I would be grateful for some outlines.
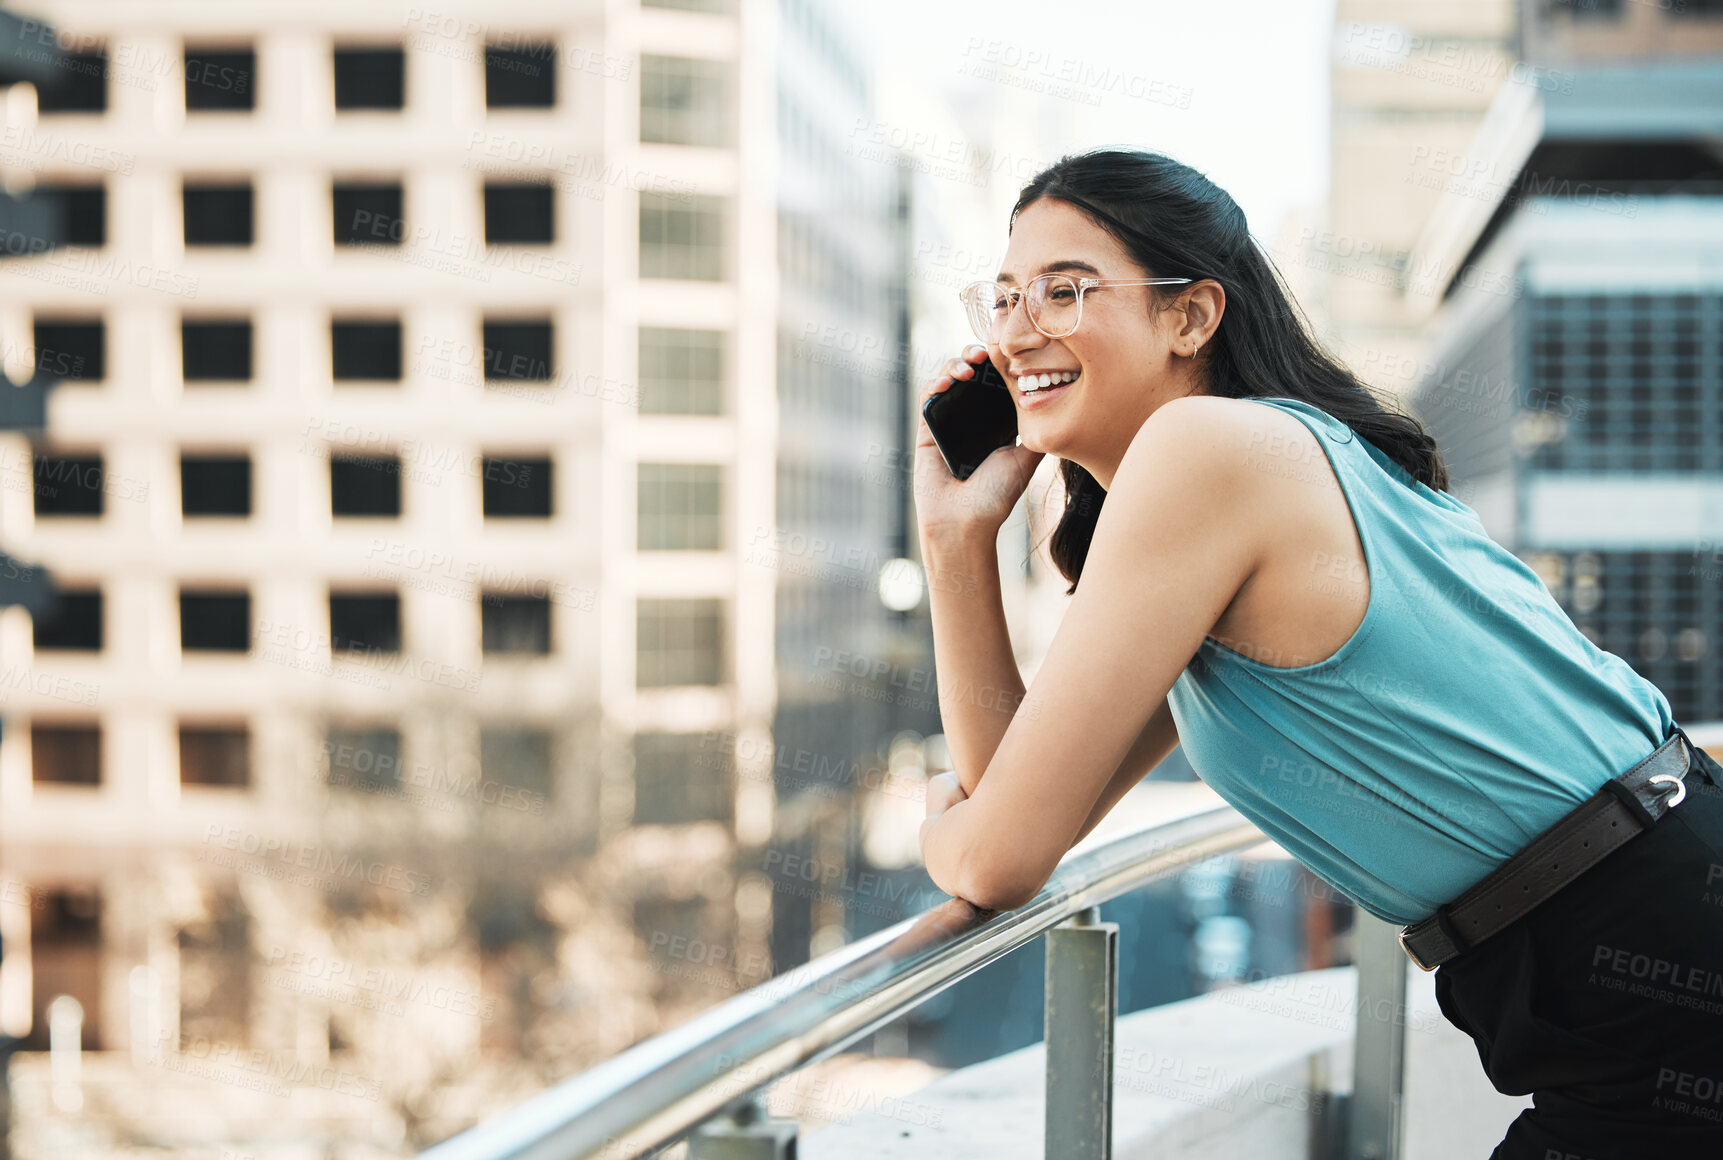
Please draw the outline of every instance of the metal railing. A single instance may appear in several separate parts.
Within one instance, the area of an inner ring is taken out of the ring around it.
[[[690,1136],[690,1157],[758,1157],[769,1160],[793,1156],[796,1121],[770,1118],[756,1093],[786,1074],[829,1057],[982,967],[1048,933],[1046,1007],[1048,1156],[1105,1158],[1111,1155],[1112,1038],[1117,1009],[1117,926],[1098,922],[1098,905],[1211,857],[1260,843],[1264,835],[1230,806],[1220,805],[1129,833],[1065,859],[1036,898],[1011,912],[986,912],[956,898],[778,976],[422,1153],[420,1160],[627,1160]],[[1399,1100],[1399,1067],[1362,1074],[1352,1100],[1353,1156],[1393,1158]],[[1377,990],[1398,979],[1404,997],[1405,963],[1379,957]],[[1371,1060],[1398,1059],[1399,1040],[1355,1047]],[[1359,1021],[1357,1036],[1393,1034],[1397,1021]],[[1380,922],[1366,943],[1379,950],[1393,930]]]

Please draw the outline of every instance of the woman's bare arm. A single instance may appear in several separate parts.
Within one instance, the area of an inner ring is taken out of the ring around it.
[[[1081,841],[1123,797],[1161,762],[1180,741],[1169,703],[1164,701],[1151,717],[1117,771],[1101,794],[1073,842]]]
[[[1012,650],[1003,604],[995,534],[983,531],[935,528],[922,531],[922,552],[928,578],[941,720],[953,766],[965,793],[972,795],[1023,699],[1026,690]]]

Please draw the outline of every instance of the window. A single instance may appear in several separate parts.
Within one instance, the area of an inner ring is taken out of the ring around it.
[[[33,619],[34,649],[39,650],[71,650],[100,651],[103,646],[103,595],[100,589],[68,589],[58,591],[56,607],[48,614]]]
[[[98,724],[59,724],[31,723],[32,781],[41,784],[100,785],[102,781],[102,761],[101,730]]]
[[[239,184],[206,185],[185,183],[182,194],[184,241],[186,245],[248,246],[253,243],[253,189],[249,183]]]
[[[251,628],[249,592],[242,590],[206,590],[198,591],[182,589],[179,598],[181,649],[187,651],[248,652]]]
[[[182,516],[248,516],[252,514],[251,497],[251,462],[248,456],[198,455],[182,455],[180,461]]]
[[[486,104],[488,108],[547,108],[556,105],[556,46],[546,43],[508,48],[488,44],[485,53]]]
[[[690,58],[646,54],[641,57],[640,87],[640,141],[651,143],[720,147],[730,144],[728,80],[728,68],[723,62]]]
[[[73,113],[102,112],[107,108],[108,63],[106,50],[100,49],[88,52],[66,53],[59,72],[55,79],[37,85],[38,113]]]
[[[714,195],[675,195],[641,191],[639,206],[639,271],[642,278],[676,278],[715,281],[724,278],[725,264],[723,241],[723,199]]]
[[[637,547],[641,550],[714,550],[721,549],[722,467],[708,464],[640,463],[637,467]]]
[[[34,324],[35,368],[42,373],[68,381],[99,382],[105,378],[105,325],[103,319],[55,319],[39,317]]]
[[[336,246],[361,245],[399,245],[405,236],[405,224],[403,220],[403,189],[399,183],[338,183],[332,186],[333,241]]]
[[[637,687],[722,684],[725,669],[722,602],[715,598],[680,598],[658,599],[640,598],[637,606]]]
[[[511,787],[551,798],[553,789],[552,734],[544,729],[521,727],[493,727],[480,730],[480,777],[483,782]]]
[[[400,321],[334,320],[331,325],[332,378],[336,381],[380,381],[399,382],[402,374],[402,331]]]
[[[334,50],[334,102],[337,110],[398,110],[404,107],[404,86],[405,56],[401,47],[385,48],[338,48]]]
[[[184,58],[185,88],[185,106],[188,111],[248,111],[255,107],[256,79],[256,53],[252,50],[195,50],[187,47]]]
[[[103,982],[102,897],[96,889],[87,886],[43,892],[39,908],[32,911],[30,922],[31,971],[38,984],[32,988],[32,1021],[30,1034],[22,1043],[26,1050],[46,1051],[50,1048],[48,1008],[60,994],[71,996],[83,1009],[80,1049],[93,1052],[104,1047],[101,1038]],[[53,979],[53,986],[43,985]]]
[[[709,740],[718,734],[690,733],[639,733],[633,737],[634,777],[634,824],[683,824],[703,820],[731,821],[731,769],[733,764],[726,747]]]
[[[546,457],[517,457],[503,458],[485,457],[484,462],[483,493],[483,513],[486,518],[549,518],[553,513],[552,459]]]
[[[353,651],[399,653],[401,645],[400,597],[395,593],[346,593],[331,591],[329,597],[329,611],[331,646],[332,652]]]
[[[513,183],[487,182],[484,187],[484,213],[487,244],[547,244],[554,241],[554,191],[552,185],[541,183]]]
[[[245,1047],[250,1033],[252,1005],[253,930],[252,919],[239,895],[213,886],[202,891],[201,905],[177,932],[179,995],[178,1032],[187,1040]]]
[[[59,203],[61,217],[61,237],[65,244],[100,248],[106,244],[106,191],[104,185],[42,183],[35,186],[33,196]]]
[[[522,653],[544,655],[551,653],[550,603],[548,597],[511,595],[486,592],[482,597],[481,618],[482,651],[486,653]]]
[[[187,382],[218,381],[249,381],[252,376],[252,323],[248,320],[184,320],[182,324],[182,378]]]
[[[401,737],[397,729],[385,727],[354,728],[350,727],[333,727],[326,731],[323,749],[327,764],[327,784],[372,792],[393,787],[399,782]]]
[[[36,516],[100,516],[104,510],[104,461],[100,455],[65,456],[38,454],[34,457],[34,508]]]
[[[485,379],[490,380],[514,380],[547,381],[552,378],[553,346],[553,327],[549,320],[528,320],[512,321],[485,319],[483,323],[483,341],[485,364]]]
[[[648,327],[641,327],[639,333],[640,412],[644,413],[717,415],[723,412],[723,335],[720,331]]]
[[[399,517],[402,511],[399,458],[393,455],[365,457],[331,455],[330,462],[332,516],[346,516]]]
[[[243,787],[250,785],[250,751],[248,730],[243,726],[188,726],[182,724],[179,730],[180,781],[182,785]]]

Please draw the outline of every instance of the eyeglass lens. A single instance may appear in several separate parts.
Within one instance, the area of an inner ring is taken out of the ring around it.
[[[1050,274],[1033,279],[1022,296],[1032,324],[1049,336],[1060,337],[1071,333],[1076,327],[1080,309],[1080,297],[1076,283],[1066,276]],[[969,297],[969,313],[977,336],[990,342],[1002,330],[1015,303],[1013,288],[994,283],[977,286]]]

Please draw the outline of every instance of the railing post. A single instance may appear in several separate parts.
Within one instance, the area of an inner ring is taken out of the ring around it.
[[[1400,1160],[1402,1153],[1403,1096],[1408,958],[1398,943],[1399,928],[1360,909],[1356,912],[1353,941],[1357,983],[1353,1081],[1347,1160]]]
[[[688,1160],[796,1160],[798,1122],[793,1119],[771,1117],[760,1098],[751,1094],[733,1101],[711,1120],[695,1129],[689,1136]]]
[[[1045,1009],[1046,1079],[1045,1156],[1080,1160],[1110,1160],[1112,1152],[1112,1105],[1114,1066],[1114,1036],[1117,1007],[1118,924],[1100,922],[1098,907],[1089,907],[1046,934]]]

